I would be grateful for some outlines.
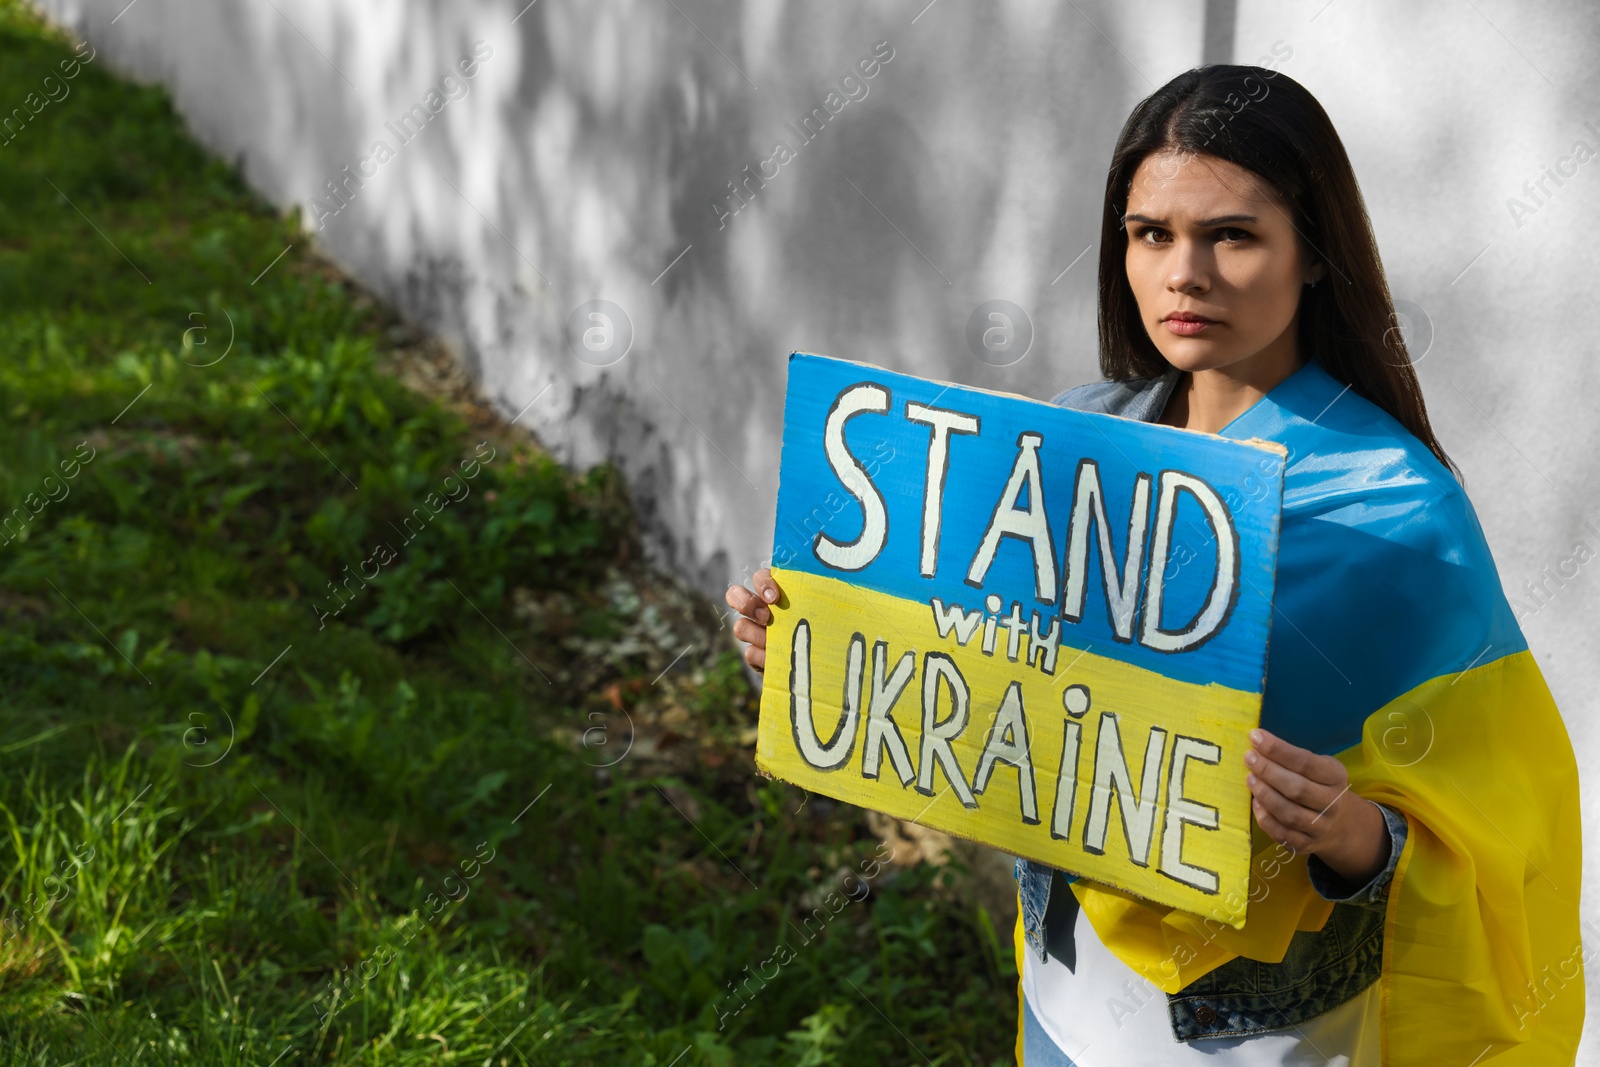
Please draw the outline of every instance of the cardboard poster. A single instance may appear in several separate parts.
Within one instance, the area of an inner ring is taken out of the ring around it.
[[[756,754],[760,770],[818,793],[982,842],[1157,901],[1243,925],[1248,894],[1251,814],[1242,758],[1259,717],[1274,583],[1284,454],[1281,446],[1174,429],[889,372],[867,365],[796,352],[790,359],[772,568],[783,591],[770,630]]]

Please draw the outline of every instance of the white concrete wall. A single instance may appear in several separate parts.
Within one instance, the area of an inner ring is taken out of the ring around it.
[[[631,479],[656,552],[709,591],[749,573],[769,547],[785,354],[798,347],[1035,396],[1094,377],[1094,250],[1103,173],[1115,136],[1134,101],[1203,57],[1203,4],[1178,0],[968,3],[674,2],[257,0],[46,0],[46,10],[90,40],[117,69],[167,84],[194,130],[277,204],[303,206],[313,238],[349,269],[449,340],[501,408],[575,465],[616,458]],[[1522,188],[1582,140],[1600,149],[1600,9],[1577,0],[1532,10],[1509,0],[1436,0],[1400,5],[1364,0],[1211,0],[1237,62],[1290,48],[1282,69],[1319,95],[1342,133],[1361,178],[1395,294],[1416,317],[1412,342],[1437,431],[1463,469],[1503,574],[1585,763],[1600,757],[1594,615],[1600,611],[1600,552],[1600,426],[1592,415],[1600,370],[1593,295],[1599,273],[1600,161],[1589,162],[1535,203]],[[781,140],[799,146],[790,128],[883,40],[894,57],[737,215],[720,221],[710,203]],[[976,305],[1000,297],[1024,307],[1037,333],[1030,353],[1011,367],[989,366],[967,348],[964,326]],[[602,368],[574,357],[566,341],[569,314],[595,298],[623,308],[633,335],[627,356]],[[428,94],[481,39],[493,53],[408,145],[385,126]],[[396,151],[319,230],[312,203],[382,140]],[[1585,796],[1590,858],[1600,856],[1600,790]],[[1585,915],[1600,916],[1600,889],[1584,891]],[[1516,195],[1535,210],[1517,220],[1506,202]]]

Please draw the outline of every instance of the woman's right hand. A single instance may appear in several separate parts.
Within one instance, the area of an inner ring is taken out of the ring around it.
[[[730,586],[725,595],[725,602],[741,616],[732,627],[734,636],[748,645],[743,652],[746,663],[757,671],[764,671],[768,627],[773,618],[769,605],[776,602],[781,595],[781,590],[773,579],[769,568],[764,567],[754,574],[751,581],[754,589],[739,585]]]

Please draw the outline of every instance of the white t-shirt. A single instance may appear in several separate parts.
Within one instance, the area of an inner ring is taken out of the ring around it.
[[[1225,1064],[1246,1067],[1379,1067],[1380,994],[1378,981],[1342,1005],[1301,1024],[1243,1036],[1208,1038],[1179,1043],[1172,1034],[1166,998],[1159,988],[1133,971],[1105,947],[1081,909],[1074,909],[1075,968],[1053,956],[1041,964],[1035,951],[1025,946],[1022,993],[1037,1026],[1024,1026],[1024,1066],[1071,1064],[1077,1067],[1164,1067],[1175,1064]],[[1055,891],[1071,892],[1060,884]]]

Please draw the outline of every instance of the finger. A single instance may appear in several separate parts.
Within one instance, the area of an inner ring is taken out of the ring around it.
[[[764,671],[765,659],[765,649],[752,644],[745,649],[744,658],[747,664],[757,671]]]
[[[764,567],[757,571],[753,577],[753,584],[756,595],[760,597],[762,601],[769,604],[777,602],[781,595],[781,590],[771,574],[770,569]]]
[[[1313,827],[1325,817],[1330,817],[1342,799],[1351,792],[1348,784],[1324,804],[1318,808],[1309,825]]]
[[[741,617],[735,621],[732,631],[735,637],[739,640],[764,649],[767,641],[767,632],[765,626]]]
[[[1251,733],[1255,749],[1273,761],[1321,784],[1335,784],[1337,773],[1330,764],[1343,768],[1338,760],[1331,757],[1325,757],[1290,743],[1263,729],[1257,729]]]
[[[1256,805],[1264,809],[1280,824],[1291,829],[1304,832],[1308,829],[1310,821],[1315,817],[1316,812],[1294,802],[1258,778],[1251,785]]]
[[[771,612],[756,594],[744,586],[735,585],[729,587],[725,595],[725,601],[728,606],[742,615],[763,625],[770,623],[772,618]]]
[[[743,614],[745,605],[750,602],[753,596],[752,592],[744,586],[735,584],[729,586],[725,593],[725,603],[736,612]]]
[[[1279,764],[1263,755],[1258,754],[1252,764],[1247,756],[1246,764],[1254,774],[1281,794],[1293,801],[1306,807],[1319,810],[1329,802],[1337,792]]]
[[[1285,826],[1279,821],[1257,801],[1253,801],[1252,808],[1257,822],[1269,838],[1298,852],[1306,850],[1310,842],[1306,835]]]

